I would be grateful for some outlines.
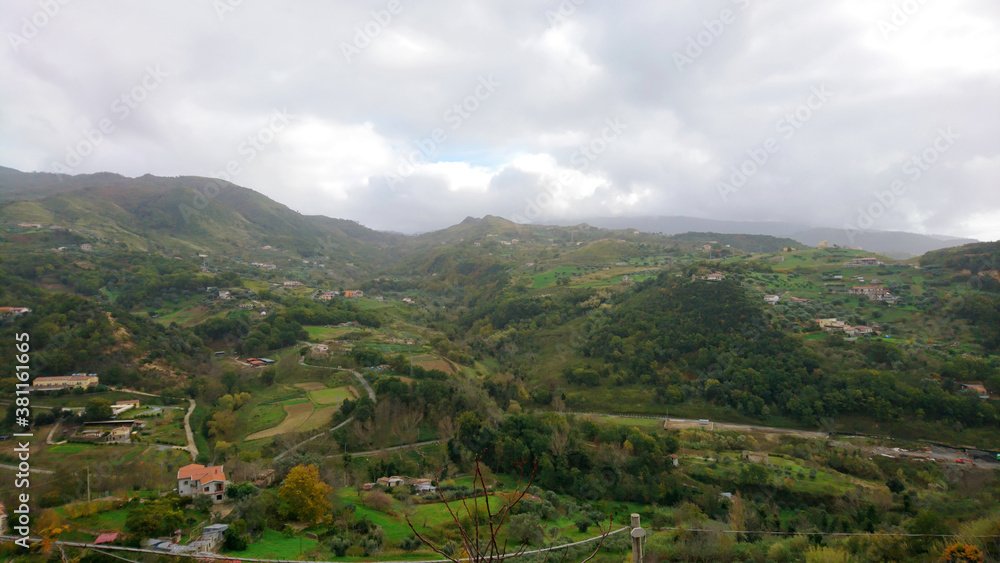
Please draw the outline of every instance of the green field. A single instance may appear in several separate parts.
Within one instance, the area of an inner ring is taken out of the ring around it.
[[[350,398],[352,396],[346,388],[335,388],[331,389],[326,389],[309,392],[309,396],[312,401],[319,405],[334,405],[342,403],[344,399]]]
[[[320,543],[315,540],[302,537],[286,537],[277,531],[266,527],[260,539],[249,545],[246,550],[237,552],[227,552],[232,556],[244,558],[258,558],[292,560],[301,560],[303,555],[315,549]]]

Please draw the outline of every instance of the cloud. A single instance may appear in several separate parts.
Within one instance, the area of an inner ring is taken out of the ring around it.
[[[407,231],[438,229],[470,215],[495,214],[543,221],[601,215],[690,215],[727,219],[786,220],[838,227],[852,220],[897,178],[907,182],[906,191],[871,227],[1000,238],[998,190],[1000,62],[1000,6],[990,0],[944,2],[840,0],[822,3],[744,0],[613,5],[596,2],[507,2],[493,6],[449,0],[373,0],[360,3],[298,2],[287,6],[184,0],[161,6],[115,1],[95,5],[70,1],[43,17],[38,2],[18,0],[0,4],[7,46],[0,57],[0,164],[26,170],[50,170],[86,141],[103,118],[115,126],[71,170],[170,175],[219,173],[235,160],[234,180],[304,212],[351,218],[373,227]],[[781,144],[735,194],[721,199],[718,185],[770,138]],[[949,126],[959,135],[954,145],[914,182],[902,168]],[[149,67],[162,68],[163,80],[122,116],[113,105],[141,85]],[[780,126],[823,86],[835,95],[785,136]],[[276,110],[289,114],[288,126],[266,132]],[[628,125],[607,141],[609,120]]]

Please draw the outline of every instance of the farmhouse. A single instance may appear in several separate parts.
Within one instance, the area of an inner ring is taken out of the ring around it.
[[[776,295],[765,295],[764,297],[764,301],[772,305],[778,304],[777,303],[781,300],[780,296]]]
[[[131,443],[131,437],[133,428],[136,424],[136,420],[108,420],[108,421],[85,422],[83,428],[74,433],[71,439],[72,441],[111,444],[126,444]]]
[[[720,281],[724,279],[725,275],[719,272],[713,272],[703,278],[709,281]]]
[[[864,257],[862,258],[855,258],[848,262],[844,263],[845,266],[852,267],[865,267],[878,266],[882,264],[877,258],[873,257]]]
[[[86,389],[93,385],[95,386],[99,384],[99,377],[95,374],[87,374],[79,373],[68,376],[42,377],[35,378],[32,384],[34,390],[39,391],[59,390],[69,388],[77,388]]]
[[[205,466],[198,464],[189,464],[179,469],[177,475],[178,485],[177,489],[179,494],[183,496],[209,495],[214,502],[222,502],[227,482],[224,472],[223,466]]]
[[[979,398],[985,400],[989,398],[988,390],[983,385],[979,384],[962,384],[961,388],[964,390],[971,390],[978,393]]]
[[[218,298],[224,300],[228,300],[232,298],[231,292],[227,291],[219,291],[218,294]]]
[[[283,284],[284,287],[301,287],[304,285],[300,282],[296,281],[284,281]]]

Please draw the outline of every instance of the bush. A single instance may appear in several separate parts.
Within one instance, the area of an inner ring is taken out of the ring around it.
[[[394,503],[392,497],[384,492],[376,490],[373,490],[364,496],[363,500],[363,504],[370,509],[385,513],[390,513]]]

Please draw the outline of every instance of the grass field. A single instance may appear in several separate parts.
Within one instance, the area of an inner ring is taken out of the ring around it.
[[[309,419],[313,412],[314,408],[312,403],[308,401],[304,401],[291,404],[285,404],[283,408],[287,416],[282,421],[279,425],[268,429],[256,432],[246,437],[247,441],[271,437],[282,434],[294,432],[304,423]]]
[[[454,373],[454,370],[448,362],[433,355],[424,354],[424,355],[415,356],[411,358],[412,363],[428,370],[435,369],[442,371],[448,374]]]
[[[318,408],[311,413],[310,417],[296,430],[303,431],[308,431],[327,426],[334,416],[339,410],[339,405],[335,405]]]
[[[309,398],[318,405],[338,405],[346,399],[351,397],[350,391],[344,387],[336,388],[323,388],[316,390],[309,390]]]
[[[259,558],[289,560],[300,560],[302,555],[313,550],[319,545],[319,541],[301,537],[285,537],[279,532],[266,527],[259,540],[249,545],[245,551],[233,552],[229,554],[243,558]]]

